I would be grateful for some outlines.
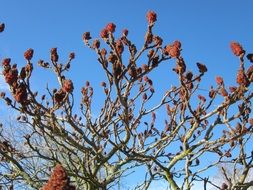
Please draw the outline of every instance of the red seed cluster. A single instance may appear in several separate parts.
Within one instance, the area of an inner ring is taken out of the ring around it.
[[[11,61],[11,59],[9,58],[5,58],[4,60],[3,58],[2,65],[3,66],[9,66]]]
[[[27,50],[24,54],[24,58],[29,61],[31,60],[33,56],[34,50],[30,48],[30,49]]]
[[[51,54],[51,61],[53,62],[57,62],[59,58],[57,51],[57,48],[52,48],[50,52]]]
[[[154,23],[156,20],[157,22],[157,14],[156,13],[152,11],[148,11],[146,18],[147,17],[148,24],[150,24],[150,25]]]
[[[180,55],[180,50],[174,46],[168,45],[167,47],[166,45],[166,50],[165,50],[168,55],[173,58],[175,57],[179,57]]]
[[[116,49],[119,54],[122,54],[124,50],[124,47],[122,42],[120,41],[122,40],[117,40],[116,43]]]
[[[239,56],[245,52],[240,44],[236,42],[231,42],[230,46],[232,51],[234,55]]]
[[[114,23],[108,23],[106,27],[107,30],[112,33],[115,32],[116,26]]]
[[[100,46],[100,41],[97,39],[96,38],[93,42],[92,47],[96,49],[98,49]]]
[[[71,80],[64,80],[63,84],[62,91],[66,93],[72,93],[74,88],[73,83]]]
[[[100,35],[101,38],[106,39],[109,37],[109,33],[108,29],[105,28],[101,30]]]
[[[173,58],[181,56],[180,55],[181,47],[181,43],[179,41],[175,41],[172,45],[167,45],[165,48],[165,54],[168,55]]]
[[[91,39],[90,32],[85,32],[82,37],[83,40],[86,41],[90,40]]]
[[[224,84],[223,78],[219,76],[218,75],[215,79],[218,86],[219,85],[220,86]]]
[[[181,42],[177,40],[173,42],[173,46],[178,47],[176,48],[181,49]]]
[[[54,97],[54,101],[58,104],[60,104],[62,102],[66,95],[65,91],[64,93],[62,89],[58,90],[60,91],[55,92]]]
[[[158,36],[154,36],[153,38],[153,42],[156,44],[154,45],[161,46],[163,42],[162,38]]]
[[[27,102],[27,96],[28,98],[27,90],[25,84],[19,81],[19,77],[20,79],[24,79],[26,76],[26,72],[25,67],[22,68],[20,74],[19,74],[16,63],[12,65],[10,64],[11,60],[10,58],[4,58],[2,62],[3,67],[3,71],[2,73],[4,77],[6,83],[10,86],[12,90],[12,94],[16,102],[23,104]],[[28,65],[30,65],[29,63]]]
[[[198,63],[197,62],[197,66],[198,68],[200,73],[204,73],[207,72],[207,68],[204,64]]]
[[[9,68],[5,68],[3,72],[3,73],[6,83],[10,85],[11,86],[13,86],[15,82],[16,84],[17,82],[18,76],[18,72],[17,68],[13,68],[7,67]]]
[[[71,60],[75,58],[75,53],[73,52],[72,51],[69,55],[69,59],[71,59]]]
[[[238,69],[237,75],[237,79],[236,79],[238,84],[241,85],[247,86],[248,82],[248,80],[242,69],[240,69],[239,71]]]
[[[14,98],[18,103],[25,103],[27,99],[27,93],[26,86],[22,83],[15,89]]]
[[[42,189],[43,190],[75,190],[76,188],[74,186],[70,185],[70,181],[68,176],[64,168],[59,164],[58,163],[54,169],[47,183]]]

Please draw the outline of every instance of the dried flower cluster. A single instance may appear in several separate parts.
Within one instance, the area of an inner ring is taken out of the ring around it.
[[[239,56],[245,52],[240,44],[236,42],[231,42],[230,46],[232,51],[234,55]]]
[[[57,52],[57,48],[52,48],[50,52],[51,52],[51,61],[54,62],[58,62],[59,57]]]
[[[47,183],[42,189],[43,190],[75,190],[75,187],[71,185],[70,186],[70,181],[68,176],[64,168],[59,164],[57,165],[56,165]]]
[[[9,84],[10,87],[15,100],[19,103],[23,104],[24,105],[26,103],[27,99],[27,91],[25,83],[21,81],[19,81],[19,78],[24,79],[26,76],[26,74],[24,74],[24,68],[22,73],[21,71],[19,75],[19,73],[16,64],[11,65],[11,59],[9,58],[4,58],[2,62],[3,69],[3,73],[6,83]]]
[[[14,95],[15,93],[14,98],[18,103],[24,103],[27,99],[27,92],[26,87],[24,83],[20,83],[20,84],[17,88],[13,89],[15,90]]]
[[[64,99],[68,97],[67,96],[68,94],[73,92],[74,88],[74,86],[72,80],[67,79],[66,78],[63,82],[62,88],[61,88],[57,91],[54,92],[54,102],[59,105],[63,103]]]
[[[147,14],[147,20],[150,25],[151,25],[157,21],[157,14],[153,11],[149,11]]]
[[[113,23],[108,23],[106,27],[107,31],[108,31],[112,33],[114,33],[116,28],[116,25]]]
[[[165,49],[165,54],[168,55],[173,58],[181,56],[180,55],[181,47],[181,43],[179,41],[175,41],[172,45],[167,45]]]
[[[68,93],[72,93],[74,88],[73,86],[73,82],[70,80],[64,80],[62,90],[64,91],[62,92]]]
[[[91,38],[90,33],[91,32],[85,32],[82,37],[83,40],[86,45]]]
[[[75,53],[73,52],[72,51],[69,55],[69,59],[71,60],[75,58]]]
[[[104,39],[107,39],[109,35],[109,33],[108,29],[104,28],[105,29],[102,29],[100,33],[100,37]]]
[[[58,104],[62,103],[64,99],[66,96],[66,92],[63,91],[63,89],[61,89],[55,93],[54,96],[54,101]]]
[[[32,59],[34,51],[33,52],[33,48],[32,50],[31,48],[27,50],[24,54],[24,58],[29,61]]]
[[[237,83],[240,85],[246,86],[246,88],[249,84],[249,81],[247,77],[242,69],[240,69],[239,71],[238,69],[237,76]]]

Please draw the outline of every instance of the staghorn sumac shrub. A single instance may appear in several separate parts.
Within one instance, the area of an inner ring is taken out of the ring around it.
[[[103,104],[95,117],[91,106],[95,103],[94,96],[95,91],[88,80],[81,89],[75,89],[75,83],[65,74],[70,70],[72,62],[75,58],[75,54],[71,52],[65,64],[59,63],[59,56],[57,48],[51,48],[50,53],[50,61],[38,60],[38,65],[49,72],[53,72],[59,84],[58,88],[46,88],[48,94],[41,94],[33,90],[31,85],[34,72],[33,55],[36,51],[30,48],[23,54],[27,64],[20,69],[8,58],[2,59],[3,76],[10,89],[10,95],[2,92],[0,97],[7,105],[20,114],[16,119],[23,124],[24,135],[20,139],[23,144],[23,148],[17,147],[4,133],[0,132],[0,150],[1,166],[5,166],[5,175],[1,179],[7,186],[21,181],[36,189],[51,189],[53,185],[57,189],[109,189],[120,183],[122,177],[131,178],[132,171],[141,167],[143,175],[143,181],[136,185],[135,189],[148,189],[155,180],[165,180],[171,189],[194,189],[195,182],[202,181],[204,190],[208,184],[219,189],[249,188],[253,184],[246,182],[246,178],[252,166],[253,158],[251,152],[246,151],[245,147],[251,142],[253,120],[251,116],[253,69],[245,63],[245,56],[252,63],[252,54],[247,54],[242,45],[236,42],[231,42],[232,53],[238,58],[238,69],[235,80],[236,85],[230,87],[221,75],[213,78],[213,84],[205,94],[199,88],[208,70],[207,66],[202,63],[196,63],[197,72],[192,72],[183,56],[182,51],[183,44],[178,40],[168,43],[152,31],[157,19],[157,13],[149,11],[146,17],[148,24],[142,48],[138,48],[129,38],[129,29],[123,29],[120,35],[116,36],[117,26],[113,23],[107,24],[98,35],[100,38],[93,38],[90,32],[85,32],[82,37],[84,44],[95,52],[106,78],[100,85],[103,90]],[[151,73],[162,64],[168,62],[175,62],[171,73],[177,76],[178,82],[176,86],[171,86],[162,94],[157,94],[155,84],[159,79],[152,79]],[[239,164],[243,171],[241,179],[233,180],[227,178],[226,182],[220,184],[208,178],[208,171],[225,163],[233,164],[236,169]],[[76,100],[73,92],[80,90],[81,101]],[[80,110],[73,109],[77,101],[80,106]],[[58,164],[50,176],[50,168],[54,166]],[[164,114],[158,115],[158,109]],[[154,95],[161,97],[154,100]],[[75,187],[69,186],[70,181]],[[206,162],[206,157],[211,159]]]

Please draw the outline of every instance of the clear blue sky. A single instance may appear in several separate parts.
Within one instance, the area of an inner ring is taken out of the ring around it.
[[[90,80],[94,87],[98,87],[101,80],[103,80],[103,73],[99,65],[93,52],[84,46],[82,39],[83,32],[87,31],[91,32],[92,37],[98,37],[101,29],[109,22],[114,22],[117,26],[116,31],[116,35],[120,33],[123,28],[129,28],[129,38],[135,42],[138,48],[142,44],[145,31],[147,27],[146,18],[146,11],[153,10],[158,14],[158,19],[154,31],[164,39],[164,44],[178,40],[182,41],[183,55],[188,66],[193,70],[197,70],[195,64],[197,62],[202,62],[206,64],[209,71],[204,79],[206,84],[215,83],[213,78],[217,75],[222,75],[226,81],[231,84],[235,83],[236,71],[238,67],[238,60],[232,55],[229,45],[230,41],[237,41],[241,43],[247,52],[253,52],[253,0],[179,0],[175,1],[169,0],[134,0],[125,1],[113,0],[100,1],[93,0],[89,1],[79,0],[43,0],[39,1],[33,0],[2,0],[0,3],[0,22],[6,23],[6,28],[5,32],[0,34],[0,61],[5,57],[11,57],[13,61],[21,67],[26,63],[23,57],[23,52],[29,48],[33,48],[35,52],[33,61],[36,62],[40,59],[44,59],[49,61],[49,52],[52,47],[58,47],[61,62],[68,58],[68,53],[72,51],[76,52],[76,58],[73,62],[69,77],[76,82],[76,90],[77,92],[86,80]],[[156,87],[170,85],[172,74],[171,69],[175,62],[171,60],[168,64],[164,64],[154,73],[153,77]],[[51,81],[50,75],[45,75],[46,73],[40,69],[35,69],[34,84],[37,87]]]

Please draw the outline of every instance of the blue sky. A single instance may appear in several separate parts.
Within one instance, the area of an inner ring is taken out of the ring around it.
[[[29,0],[2,0],[0,3],[0,22],[6,23],[6,28],[5,32],[0,34],[0,61],[5,57],[11,57],[13,62],[21,66],[25,65],[25,61],[23,57],[23,52],[29,48],[33,48],[35,52],[33,61],[36,62],[40,59],[49,60],[49,52],[52,47],[57,47],[60,55],[60,61],[64,62],[68,58],[68,53],[74,51],[76,54],[76,58],[73,62],[71,70],[68,76],[76,83],[75,89],[77,93],[86,80],[90,80],[95,88],[99,88],[99,84],[104,78],[104,73],[97,62],[94,52],[85,47],[82,41],[82,33],[89,30],[94,38],[98,37],[101,29],[109,22],[114,22],[117,26],[116,31],[116,35],[120,35],[122,28],[128,28],[129,32],[129,37],[136,45],[138,49],[142,44],[144,35],[147,27],[146,14],[147,10],[152,10],[156,12],[158,16],[158,20],[154,29],[155,33],[163,38],[165,45],[179,39],[182,43],[183,52],[182,53],[189,68],[194,71],[197,71],[195,64],[197,62],[204,62],[210,70],[204,78],[203,88],[205,89],[207,85],[214,84],[214,79],[216,75],[222,75],[227,83],[231,84],[235,84],[236,71],[238,67],[238,59],[231,53],[229,45],[230,41],[236,41],[240,42],[247,52],[253,52],[253,12],[252,10],[253,4],[252,0],[179,0],[175,1],[169,0],[152,1],[150,0],[130,1],[109,0],[105,1],[63,0],[45,0],[41,1]],[[175,61],[169,61],[156,70],[152,76],[154,80],[154,85],[158,88],[164,88],[175,82],[173,79],[174,74],[171,71]],[[54,80],[52,75],[48,74],[41,69],[35,68],[33,87],[39,89]],[[0,90],[5,88],[0,78]],[[100,95],[96,95],[98,99]]]

